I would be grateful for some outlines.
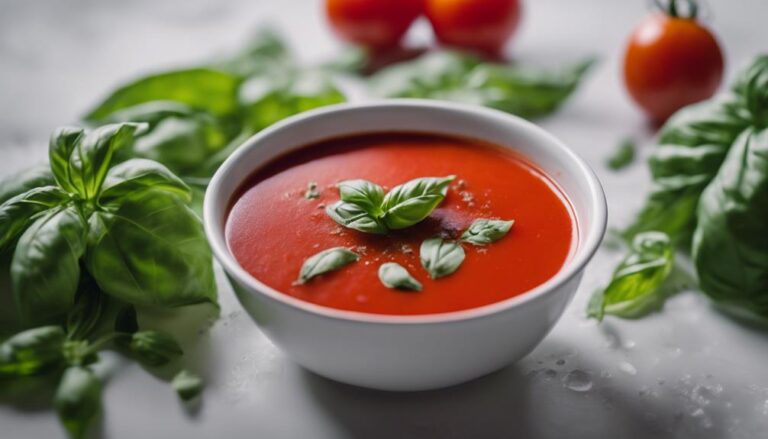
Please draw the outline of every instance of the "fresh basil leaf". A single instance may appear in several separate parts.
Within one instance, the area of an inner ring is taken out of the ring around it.
[[[51,317],[68,313],[73,305],[80,275],[79,259],[84,254],[86,226],[75,206],[62,206],[48,211],[36,220],[20,237],[14,253],[11,265],[11,278],[17,305],[23,318],[31,322],[43,321]]]
[[[244,110],[245,125],[252,133],[267,127],[287,117],[309,110],[323,106],[344,102],[346,99],[334,84],[331,78],[323,72],[310,70],[297,72],[293,74],[256,76],[246,81],[240,89],[239,98]]]
[[[61,187],[66,191],[72,193],[78,192],[78,187],[70,174],[70,161],[73,152],[85,133],[84,129],[77,127],[62,127],[55,130],[51,137],[49,144],[49,156],[50,168],[57,183]]]
[[[316,276],[336,270],[358,260],[359,255],[343,247],[335,247],[320,252],[306,259],[301,268],[298,283],[305,283]]]
[[[46,372],[63,364],[62,346],[66,338],[63,329],[59,326],[45,326],[24,331],[17,334],[4,341],[0,346],[0,379],[34,375]]]
[[[446,241],[439,237],[435,237],[423,241],[420,247],[420,257],[421,263],[432,279],[437,279],[454,273],[460,266],[464,260],[465,256],[465,252],[459,243],[451,241]]]
[[[339,192],[341,200],[345,202],[357,205],[373,216],[379,216],[383,213],[381,208],[385,194],[382,187],[369,181],[360,179],[343,181],[338,184]]]
[[[190,202],[190,189],[183,181],[164,166],[157,162],[144,159],[132,159],[115,166],[108,171],[98,199],[100,204],[105,205],[123,200],[127,197],[141,197],[150,191],[161,191],[176,195]]]
[[[150,366],[161,366],[182,355],[183,351],[175,339],[168,334],[157,331],[141,331],[133,333],[129,348],[139,361]]]
[[[86,121],[100,122],[116,111],[151,101],[173,101],[181,103],[198,110],[205,111],[217,116],[224,116],[234,113],[237,109],[237,90],[241,80],[239,76],[219,70],[207,68],[194,68],[183,70],[179,70],[147,76],[118,88],[100,104],[85,116]]]
[[[373,216],[360,205],[339,201],[326,207],[326,214],[337,223],[345,227],[366,233],[381,234],[387,234],[387,227],[377,218]]]
[[[610,157],[605,161],[608,168],[615,171],[621,170],[632,164],[635,160],[637,146],[634,141],[630,139],[625,139],[618,147]]]
[[[89,368],[78,366],[72,366],[67,369],[62,377],[54,398],[54,405],[60,420],[72,439],[83,439],[101,409],[101,383],[94,373]]]
[[[107,172],[112,164],[112,158],[115,151],[131,143],[135,133],[143,131],[146,127],[145,125],[127,123],[105,125],[90,131],[78,138],[69,160],[69,177],[73,185],[81,196],[88,200],[94,199],[98,194]]]
[[[381,265],[378,271],[378,275],[381,282],[388,288],[405,290],[418,291],[422,291],[422,284],[409,273],[407,269],[396,263],[390,262]]]
[[[704,191],[699,203],[697,227],[693,238],[693,259],[698,273],[701,289],[717,303],[768,318],[768,234],[766,228],[768,217],[768,131],[747,130],[736,141],[715,178]]]
[[[202,391],[204,386],[203,381],[200,377],[186,370],[182,370],[172,379],[172,386],[182,400],[188,401],[198,396]]]
[[[429,177],[415,179],[394,188],[385,195],[381,208],[384,213],[382,220],[387,228],[394,230],[409,227],[425,219],[444,199],[447,193],[448,185],[454,180],[455,176]]]
[[[752,125],[760,129],[768,127],[768,55],[760,55],[754,59],[752,63],[738,76],[733,87],[735,93],[744,107],[751,117]]]
[[[489,219],[476,219],[470,226],[461,236],[461,240],[475,245],[482,246],[487,245],[504,237],[509,231],[514,224],[513,220],[508,221]]]
[[[4,203],[14,197],[38,187],[55,185],[56,181],[51,171],[51,167],[47,165],[40,165],[31,167],[10,175],[0,180],[0,204]]]
[[[674,115],[661,130],[659,145],[654,151],[650,159],[650,167],[654,181],[652,192],[635,222],[623,233],[630,242],[635,235],[644,231],[655,230],[665,232],[676,242],[688,242],[695,227],[695,212],[701,193],[717,172],[734,140],[750,123],[733,98],[726,96],[714,100],[689,106]]]
[[[130,304],[145,306],[180,306],[206,302],[216,303],[216,289],[213,275],[212,258],[199,218],[178,197],[158,191],[152,191],[141,197],[127,197],[116,209],[94,213],[89,220],[90,227],[86,260],[88,269],[104,292]]]
[[[28,226],[31,222],[35,220],[37,215],[67,201],[69,196],[56,186],[44,186],[32,189],[13,198],[0,205],[0,251],[9,247],[14,241]]]
[[[264,28],[257,32],[246,47],[234,56],[214,64],[214,67],[244,77],[259,75],[280,74],[293,68],[294,62],[285,43],[279,34],[274,29]]]
[[[105,307],[105,298],[103,293],[99,288],[95,281],[86,270],[81,273],[78,291],[75,298],[75,304],[68,314],[66,322],[66,331],[69,339],[78,340],[87,338],[94,330],[100,322],[104,315]]]
[[[588,307],[588,316],[601,320],[604,314],[609,314],[628,318],[637,317],[657,308],[665,297],[660,288],[671,272],[674,260],[674,249],[670,239],[665,233],[651,231],[639,234],[634,238],[630,252],[618,267],[613,274],[612,280],[606,288],[595,293]]]
[[[557,70],[525,69],[510,65],[484,62],[475,56],[449,51],[428,52],[414,61],[403,62],[384,69],[373,76],[370,83],[374,96],[392,98],[397,97],[438,99],[483,105],[529,118],[547,115],[557,109],[574,91],[594,61],[588,60]]]

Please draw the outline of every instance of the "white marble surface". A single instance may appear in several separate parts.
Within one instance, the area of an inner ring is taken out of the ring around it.
[[[132,363],[108,354],[100,370],[109,376],[105,392],[106,414],[95,435],[107,438],[452,438],[650,438],[765,438],[768,416],[768,330],[744,326],[718,313],[703,296],[691,291],[673,297],[662,312],[638,321],[607,320],[600,327],[582,317],[589,292],[606,280],[620,254],[603,248],[591,264],[580,291],[556,328],[530,356],[505,370],[472,383],[441,391],[413,394],[387,394],[343,386],[307,373],[285,359],[247,318],[224,283],[221,289],[222,317],[208,329],[187,337],[184,344],[193,367],[209,382],[200,407],[184,408],[166,383]],[[258,23],[272,23],[282,28],[305,60],[322,60],[338,49],[319,15],[319,0],[222,0],[216,1],[186,0],[0,0],[0,175],[45,158],[47,134],[58,125],[71,122],[116,82],[147,71],[193,61],[236,47]],[[524,28],[511,49],[523,62],[557,63],[596,53],[602,61],[564,111],[540,123],[569,144],[595,168],[606,188],[613,227],[628,223],[648,187],[647,171],[642,162],[619,174],[605,170],[604,159],[625,135],[637,136],[646,154],[652,134],[623,93],[618,75],[620,54],[628,31],[646,11],[643,0],[528,0]],[[726,48],[729,76],[765,46],[768,36],[766,0],[710,0],[709,19]],[[51,410],[24,397],[14,402],[0,398],[0,438],[55,438],[63,435]],[[410,36],[416,41],[428,38],[423,22]]]

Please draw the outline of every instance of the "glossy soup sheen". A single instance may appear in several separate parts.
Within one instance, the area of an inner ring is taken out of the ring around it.
[[[226,237],[230,250],[243,268],[260,281],[281,292],[305,301],[332,308],[377,314],[400,315],[434,314],[469,309],[498,302],[521,294],[548,280],[561,268],[569,254],[576,228],[569,203],[551,179],[523,158],[499,147],[472,140],[408,133],[386,133],[334,139],[308,146],[279,158],[256,172],[245,184],[233,203],[226,226]],[[366,179],[384,186],[385,191],[416,177],[457,175],[443,203],[424,221],[413,227],[383,236],[367,234],[341,227],[326,215],[323,208],[339,199],[336,183],[350,179]],[[477,218],[515,219],[515,225],[504,238],[483,248],[464,243],[467,258],[454,274],[435,280],[430,279],[419,263],[419,246],[424,239],[440,234],[456,238]],[[362,255],[359,261],[300,285],[295,282],[303,261],[318,251],[343,245]],[[399,263],[423,284],[422,292],[391,290],[380,283],[377,273],[380,264],[391,261]],[[319,199],[306,199],[305,193],[310,182],[318,183]]]

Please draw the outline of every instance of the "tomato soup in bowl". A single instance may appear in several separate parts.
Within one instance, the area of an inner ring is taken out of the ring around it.
[[[215,254],[229,276],[240,302],[273,342],[297,363],[321,375],[350,384],[388,390],[424,390],[456,384],[496,370],[526,355],[554,325],[578,285],[583,269],[603,236],[606,217],[604,197],[598,181],[586,165],[558,141],[528,122],[494,110],[429,101],[406,100],[356,105],[347,104],[309,112],[281,122],[250,139],[218,170],[205,197],[205,227]]]

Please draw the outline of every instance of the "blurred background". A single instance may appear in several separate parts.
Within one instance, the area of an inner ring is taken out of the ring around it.
[[[581,290],[552,334],[524,361],[489,377],[454,389],[411,395],[384,394],[346,387],[309,374],[284,359],[243,314],[226,285],[221,286],[222,318],[206,333],[192,355],[206,372],[209,383],[202,408],[189,412],[136,365],[120,365],[105,394],[107,414],[96,434],[108,438],[256,437],[267,438],[494,438],[498,437],[575,438],[764,438],[768,417],[768,343],[764,331],[729,320],[714,312],[706,299],[689,291],[672,298],[663,313],[638,321],[607,322],[599,326],[583,317],[589,294],[608,279],[621,254],[602,249],[588,271]],[[188,65],[236,51],[264,24],[277,29],[305,63],[320,63],[334,59],[344,46],[329,29],[320,0],[65,0],[0,0],[0,176],[46,159],[48,134],[59,125],[77,122],[82,115],[119,84],[148,73]],[[630,32],[649,11],[651,1],[638,0],[528,0],[517,35],[505,49],[505,55],[524,65],[556,66],[595,55],[599,62],[558,114],[536,121],[566,142],[593,166],[605,186],[613,228],[626,225],[640,206],[650,185],[647,167],[638,164],[617,175],[603,165],[622,138],[635,138],[642,158],[653,143],[654,128],[628,98],[621,75],[624,48]],[[726,58],[724,85],[757,54],[768,50],[768,3],[764,0],[709,0],[703,4],[702,19],[717,34]],[[54,413],[43,409],[2,404],[0,408],[0,436],[11,438],[60,437]],[[406,36],[407,46],[431,45],[432,35],[427,21],[421,18]]]

